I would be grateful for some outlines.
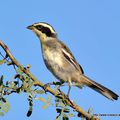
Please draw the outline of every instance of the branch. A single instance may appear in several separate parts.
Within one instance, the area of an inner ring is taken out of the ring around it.
[[[8,57],[11,59],[12,63],[18,67],[20,67],[18,68],[22,70],[20,71],[22,71],[31,78],[31,79],[34,83],[34,85],[38,86],[44,89],[44,85],[46,84],[44,84],[37,79],[30,71],[22,66],[14,57],[11,53],[7,46],[0,40],[0,45],[4,50]],[[75,103],[71,102],[73,101],[71,100],[63,93],[61,93],[60,97],[65,100],[66,100],[66,104],[72,108],[83,116],[88,120],[101,120],[97,118],[98,117],[92,116],[87,112],[85,111],[74,102]],[[59,92],[54,90],[49,87],[48,88],[47,86],[46,91],[50,93],[56,97],[59,95]]]

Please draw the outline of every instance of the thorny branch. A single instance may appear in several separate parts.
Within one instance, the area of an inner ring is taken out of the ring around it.
[[[35,86],[38,86],[44,89],[44,85],[46,84],[44,84],[33,75],[29,70],[29,69],[24,68],[14,57],[11,53],[8,47],[0,40],[0,45],[4,50],[6,54],[11,60],[13,65],[17,66],[17,68],[18,66],[20,70],[21,68],[21,72],[22,70],[25,74],[29,76],[34,83]],[[95,116],[91,116],[88,112],[84,111],[83,109],[74,102],[71,100],[62,92],[60,95],[61,98],[65,100],[67,105],[71,107],[72,108],[81,115],[85,117],[86,119],[87,120],[101,120]],[[50,88],[51,87],[47,86],[46,91],[50,93],[56,97],[57,97],[59,96],[59,92]]]

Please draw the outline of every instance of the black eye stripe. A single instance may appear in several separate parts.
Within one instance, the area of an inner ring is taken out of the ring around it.
[[[38,26],[34,26],[43,33],[44,33],[49,37],[51,37],[53,34],[49,28],[47,27],[45,27],[41,25],[36,25]]]
[[[45,27],[41,29],[42,33],[44,33],[48,36],[50,36],[48,37],[52,36],[52,33],[50,29],[46,27]]]
[[[56,34],[51,32],[50,28],[40,25],[37,25],[35,26],[36,28],[37,29],[43,33],[47,35],[45,36],[52,37],[56,37]]]
[[[35,27],[39,30],[40,30],[44,27],[40,25],[39,25]]]
[[[51,30],[49,28],[45,27],[40,30],[44,33],[51,33]]]

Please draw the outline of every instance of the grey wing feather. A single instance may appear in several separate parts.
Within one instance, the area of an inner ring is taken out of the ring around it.
[[[69,48],[61,41],[59,41],[61,45],[62,49],[62,52],[64,56],[69,62],[71,64],[78,70],[83,74],[84,74],[84,72],[82,68],[77,62],[75,58]]]

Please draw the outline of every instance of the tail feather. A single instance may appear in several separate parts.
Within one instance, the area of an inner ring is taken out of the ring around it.
[[[113,100],[117,100],[119,96],[115,93],[107,88],[94,81],[89,79],[89,78],[84,75],[82,75],[81,78],[84,82],[84,84],[96,91],[98,92],[109,99]]]

